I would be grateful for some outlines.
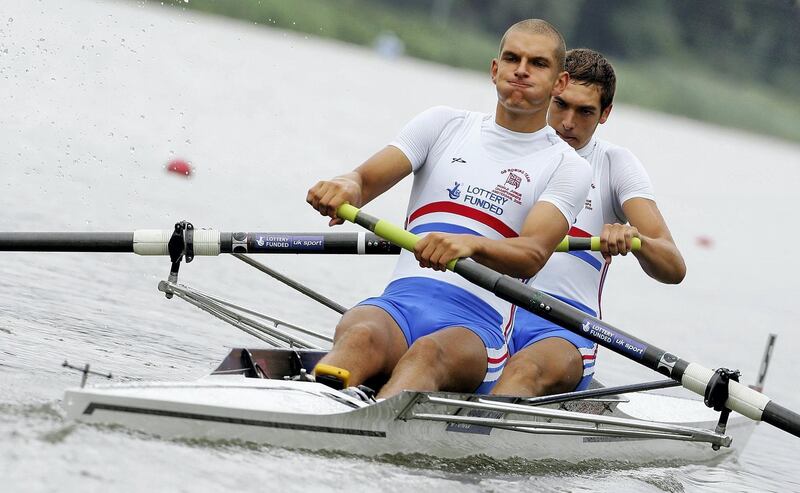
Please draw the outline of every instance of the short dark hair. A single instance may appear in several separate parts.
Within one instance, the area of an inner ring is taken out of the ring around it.
[[[612,105],[615,92],[616,78],[613,66],[602,54],[590,49],[580,48],[569,50],[566,54],[566,62],[565,67],[571,79],[585,86],[598,85],[600,89],[600,96],[601,112]]]
[[[532,34],[541,34],[551,37],[557,42],[557,46],[555,54],[556,62],[560,72],[565,69],[565,54],[566,50],[564,38],[561,34],[553,25],[546,21],[539,19],[527,19],[516,23],[507,29],[500,41],[499,52],[501,55],[507,37],[511,32],[516,30],[525,31]]]

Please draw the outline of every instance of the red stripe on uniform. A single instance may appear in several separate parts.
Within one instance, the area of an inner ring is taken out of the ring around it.
[[[506,351],[501,357],[495,358],[488,357],[487,360],[489,364],[495,364],[501,362],[506,359],[508,358],[508,354]]]
[[[593,236],[589,233],[585,231],[573,226],[568,232],[568,236],[581,237],[585,238]]]
[[[408,218],[407,225],[423,215],[439,212],[451,213],[472,219],[490,227],[505,237],[510,238],[519,236],[518,233],[511,228],[502,221],[486,213],[465,205],[444,201],[440,201],[427,204],[413,212]]]
[[[508,340],[509,330],[513,325],[515,318],[515,312],[517,308],[517,306],[513,304],[510,313],[509,320],[506,326],[503,331],[504,337],[507,341]]]
[[[582,358],[584,360],[592,360],[596,358],[596,356],[594,355],[583,355]]]

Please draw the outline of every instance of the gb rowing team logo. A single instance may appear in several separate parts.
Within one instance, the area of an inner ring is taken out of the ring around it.
[[[456,181],[453,188],[447,188],[450,199],[455,200],[459,198],[461,194],[459,187],[462,185]]]
[[[531,183],[530,175],[524,170],[515,168],[502,170],[500,174],[505,178],[503,183],[496,186],[493,193],[512,201],[517,204],[522,204],[523,194],[528,187],[524,187],[520,190],[524,183]]]
[[[509,172],[506,180],[504,185],[510,185],[512,186],[516,189],[518,189],[522,183],[522,178],[512,172]]]

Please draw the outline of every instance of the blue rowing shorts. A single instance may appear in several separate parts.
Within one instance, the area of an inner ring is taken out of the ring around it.
[[[425,277],[407,277],[395,280],[388,285],[381,296],[369,298],[358,304],[376,306],[387,312],[394,320],[402,331],[409,347],[418,339],[448,327],[464,327],[476,334],[484,343],[487,353],[487,367],[484,380],[474,392],[484,394],[489,393],[499,377],[508,358],[507,348],[502,331],[502,319],[499,313],[487,303],[465,290],[445,282]]]
[[[518,308],[516,311],[512,335],[508,342],[508,349],[511,356],[533,344],[547,338],[556,337],[566,340],[575,346],[581,354],[583,361],[583,376],[575,390],[584,390],[588,388],[594,373],[597,350],[597,345],[592,341],[559,326],[525,310]],[[588,314],[595,316],[595,312],[579,302],[551,294],[551,295]]]

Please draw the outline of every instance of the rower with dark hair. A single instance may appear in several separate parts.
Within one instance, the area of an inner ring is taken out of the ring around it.
[[[629,150],[593,136],[597,126],[606,122],[612,109],[616,80],[613,66],[599,53],[586,49],[574,49],[567,53],[565,65],[571,80],[563,92],[553,97],[549,108],[548,123],[592,166],[593,176],[591,188],[583,209],[568,233],[572,236],[600,236],[601,253],[577,252],[554,255],[531,282],[534,287],[550,294],[592,315],[599,313],[603,284],[612,256],[630,254],[633,238],[640,238],[642,245],[641,251],[633,251],[643,270],[651,277],[663,283],[678,284],[684,278],[686,269],[683,259],[656,204],[651,182],[641,163]],[[493,390],[494,394],[536,396],[584,389],[591,383],[598,346],[593,342],[523,310],[518,310],[509,344],[510,359]]]
[[[520,278],[531,277],[544,265],[582,207],[590,184],[590,166],[547,125],[546,114],[551,98],[560,94],[569,82],[564,69],[564,40],[555,28],[544,20],[532,19],[515,24],[504,35],[497,58],[491,61],[491,75],[498,97],[494,115],[434,106],[411,120],[393,142],[350,173],[317,184],[309,190],[307,201],[334,225],[342,222],[335,210],[346,201],[360,208],[413,172],[414,180],[406,218],[409,230],[424,236],[413,253],[402,252],[392,279],[381,296],[365,300],[344,314],[336,329],[333,348],[318,365],[316,375],[333,368],[347,370],[350,385],[357,385],[373,377],[390,377],[378,395],[386,398],[404,389],[434,391],[489,392],[507,359],[505,331],[509,328],[513,306],[445,269],[449,261],[466,256],[501,272]]]

